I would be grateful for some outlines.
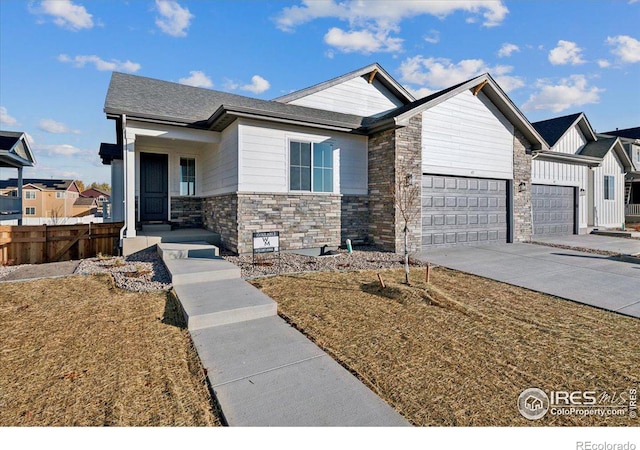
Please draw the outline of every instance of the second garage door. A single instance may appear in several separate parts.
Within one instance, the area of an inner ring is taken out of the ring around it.
[[[423,247],[455,245],[481,245],[491,243],[507,243],[507,184],[506,180],[466,178],[450,176],[424,175],[422,181],[422,241]]]
[[[533,230],[534,236],[574,234],[574,214],[574,188],[565,186],[535,185],[535,183],[532,187]]]

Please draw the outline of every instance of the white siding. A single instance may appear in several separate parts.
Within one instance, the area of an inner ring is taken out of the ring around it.
[[[424,112],[422,130],[422,165],[423,173],[465,176],[507,179],[513,179],[513,141],[514,127],[481,92],[476,98],[470,91],[465,91],[452,98]]]
[[[579,228],[581,233],[585,233],[588,224],[587,209],[587,187],[588,182],[587,173],[589,169],[586,166],[547,161],[542,161],[535,158],[532,162],[532,184],[537,184],[567,186],[576,186],[583,190],[580,196],[579,203]]]
[[[381,84],[376,79],[371,85],[363,77],[357,77],[339,84],[290,102],[292,104],[343,113],[365,116],[378,115],[402,105],[403,103]]]
[[[605,227],[620,227],[625,220],[624,209],[624,169],[619,160],[613,151],[609,151],[603,160],[602,165],[594,170],[594,226]],[[604,200],[604,175],[615,176],[615,195],[613,200]]]
[[[241,120],[239,126],[239,147],[240,151],[239,192],[289,192],[288,145],[289,140],[296,139],[314,142],[329,142],[333,144],[334,192],[345,194],[367,194],[367,137],[341,133],[327,133],[309,128],[283,125],[277,126],[250,120]]]
[[[238,122],[236,121],[226,128],[221,134],[221,140],[219,145],[213,145],[203,149],[200,160],[202,164],[196,164],[197,172],[201,173],[202,185],[201,195],[206,196],[235,192],[238,186]],[[197,168],[200,167],[201,171]]]
[[[586,138],[577,125],[567,131],[565,135],[550,149],[554,151],[571,154],[576,154],[587,142]]]

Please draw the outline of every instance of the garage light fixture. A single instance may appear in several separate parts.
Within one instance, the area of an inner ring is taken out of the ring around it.
[[[526,190],[526,184],[523,180],[522,182],[520,182],[518,186],[519,192],[525,192]]]

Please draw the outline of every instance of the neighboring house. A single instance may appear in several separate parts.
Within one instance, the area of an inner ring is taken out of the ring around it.
[[[534,152],[532,167],[532,180],[533,202],[532,207],[534,235],[544,235],[586,233],[590,227],[621,227],[624,223],[624,183],[625,173],[631,169],[631,164],[619,139],[615,138],[598,138],[586,117],[582,112],[534,123],[533,125],[549,144],[551,150]]]
[[[252,252],[252,232],[278,230],[283,250],[340,246],[347,239],[366,241],[395,252],[403,249],[402,225],[391,188],[398,179],[422,184],[418,218],[411,226],[410,245],[412,251],[444,245],[467,245],[530,240],[531,233],[531,175],[532,151],[548,151],[546,142],[487,73],[417,101],[379,65],[375,64],[271,101],[267,101],[121,73],[113,73],[105,103],[106,117],[115,121],[117,144],[101,144],[100,155],[104,163],[112,166],[112,200],[115,205],[125,200],[121,217],[125,223],[124,240],[136,238],[138,225],[163,221],[177,227],[202,227],[220,233],[224,246],[239,253]]]
[[[23,167],[32,167],[35,163],[35,159],[31,150],[25,132],[0,131],[0,168],[13,168],[17,170],[17,180],[22,180]],[[20,182],[18,192],[14,195],[9,196],[0,191],[0,221],[17,220],[20,225],[22,221],[22,182]]]
[[[92,215],[94,216],[98,214],[99,208],[98,204],[97,199],[89,197],[85,197],[79,196],[73,204],[73,217],[82,217]]]
[[[609,137],[618,137],[624,146],[627,153],[633,164],[633,170],[627,173],[625,187],[626,220],[636,222],[640,221],[640,127],[635,127],[626,129],[610,131],[601,134],[598,136]]]
[[[107,212],[110,199],[110,193],[94,188],[90,188],[85,190],[80,193],[81,197],[93,198],[96,202],[97,212],[96,214],[101,217],[105,217],[105,212]]]
[[[64,218],[85,216],[92,206],[81,203],[75,204],[80,197],[79,190],[74,180],[50,179],[24,179],[21,187],[24,218],[50,218],[51,222],[64,221]],[[19,196],[18,179],[11,179],[7,180],[0,180],[0,194],[15,198]]]

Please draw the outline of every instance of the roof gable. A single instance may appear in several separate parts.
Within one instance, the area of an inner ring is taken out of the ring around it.
[[[273,100],[283,103],[295,103],[295,102],[322,92],[334,91],[342,85],[352,84],[361,80],[365,82],[360,85],[370,85],[372,91],[377,90],[380,95],[386,97],[397,106],[409,103],[416,100],[412,94],[408,92],[405,88],[386,72],[378,63],[374,63],[343,75],[285,95]]]
[[[579,128],[587,141],[596,141],[596,135],[583,112],[573,114],[550,119],[533,123],[534,128],[539,132],[552,149],[570,129],[575,126]]]
[[[612,137],[610,138],[601,138],[596,141],[589,142],[580,150],[580,155],[594,157],[602,159],[611,151],[613,150],[615,155],[616,155],[626,171],[633,171],[633,165],[620,140],[618,137]]]
[[[5,166],[14,167],[33,166],[35,163],[35,158],[29,144],[26,134],[22,132],[0,131],[0,167]]]

